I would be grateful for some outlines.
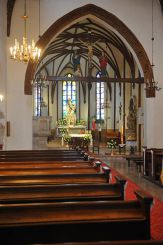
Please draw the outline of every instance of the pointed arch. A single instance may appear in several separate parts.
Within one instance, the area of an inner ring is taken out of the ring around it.
[[[70,24],[75,22],[74,21],[89,15],[93,16],[103,21],[112,27],[124,38],[134,51],[138,59],[143,71],[144,75],[144,80],[147,84],[147,82],[151,82],[153,77],[153,74],[150,62],[146,53],[143,47],[132,31],[118,18],[114,15],[103,9],[95,5],[91,4],[87,4],[87,5],[78,8],[68,13],[53,23],[41,37],[37,43],[36,45],[40,47],[43,51],[44,50],[51,40],[65,29],[66,27],[72,25]],[[37,63],[35,62],[36,63],[29,62],[27,68],[25,76],[25,84],[24,88],[25,94],[29,95],[32,94],[31,83],[31,81],[34,75]]]

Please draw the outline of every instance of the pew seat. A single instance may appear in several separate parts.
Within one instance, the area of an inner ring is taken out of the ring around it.
[[[59,166],[56,168],[51,168],[53,169],[46,168],[40,169],[42,168],[24,169],[14,169],[16,170],[10,169],[0,169],[0,180],[6,177],[7,176],[14,176],[12,177],[21,176],[28,176],[32,175],[37,176],[41,176],[46,175],[46,176],[50,175],[65,174],[73,174],[78,173],[82,174],[89,173],[96,173],[100,171],[100,168],[98,167],[77,167],[72,167],[74,168],[68,167],[59,167]]]
[[[0,171],[4,169],[16,170],[17,169],[45,169],[43,168],[48,169],[59,168],[61,167],[72,168],[81,167],[79,168],[91,167],[94,165],[96,165],[97,164],[89,161],[53,161],[49,162],[43,161],[28,161],[22,162],[24,161],[17,162],[13,162],[7,161],[9,162],[0,162]]]
[[[137,191],[136,194],[138,199],[130,201],[111,201],[71,202],[49,203],[11,204],[0,204],[0,240],[2,244],[10,244],[14,241],[15,244],[32,244],[64,242],[75,242],[98,241],[131,240],[145,240],[150,239],[150,206],[153,200],[151,196],[148,196],[140,191]]]
[[[72,243],[52,243],[47,245],[161,245],[163,244],[163,240],[131,240],[129,241],[107,241],[91,242],[82,242],[74,243],[76,242]],[[48,244],[43,244],[46,245]],[[41,245],[40,243],[39,245]]]
[[[33,185],[37,185],[42,184],[47,185],[62,184],[81,183],[107,183],[109,182],[110,174],[110,169],[108,169],[108,170],[102,173],[86,173],[80,174],[82,173],[56,174],[50,174],[50,172],[47,176],[46,174],[40,175],[35,175],[31,174],[22,176],[20,175],[16,175],[18,176],[12,175],[8,176],[6,175],[0,176],[0,186],[7,185]]]
[[[120,176],[116,176],[116,183],[112,184],[105,183],[97,184],[96,183],[90,184],[76,184],[54,185],[48,186],[44,185],[40,185],[12,186],[0,186],[0,203],[12,203],[39,202],[43,202],[72,201],[84,201],[89,200],[87,201],[98,200],[124,200],[124,187],[127,180]]]

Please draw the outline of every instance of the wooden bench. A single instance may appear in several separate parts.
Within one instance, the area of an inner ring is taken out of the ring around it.
[[[70,161],[79,160],[86,160],[88,159],[88,155],[83,151],[78,151],[78,152],[74,150],[72,151],[66,150],[68,151],[57,150],[59,151],[43,150],[45,151],[38,150],[40,151],[30,150],[32,151],[25,150],[27,151],[4,151],[0,153],[0,162],[13,161],[31,161],[31,160],[35,161],[39,160],[38,161],[44,160],[49,161],[59,160],[57,161],[65,161],[72,160]]]
[[[52,161],[48,162],[44,161],[27,161],[25,162],[0,162],[0,171],[4,169],[16,170],[17,169],[45,169],[62,168],[66,167],[67,168],[78,168],[76,167],[85,168],[92,168],[94,163],[89,161]]]
[[[2,244],[13,244],[29,244],[65,242],[75,242],[98,241],[129,240],[141,240],[150,239],[150,208],[153,198],[139,191],[136,191],[137,200],[127,201],[108,201],[74,202],[45,203],[15,204],[0,204],[0,239]]]
[[[163,151],[163,149],[159,148],[147,148],[145,149],[144,150],[144,157],[143,172],[143,176],[147,179],[153,182],[154,183],[159,184],[161,187],[162,185],[160,178],[162,170]]]
[[[129,241],[107,241],[91,242],[82,242],[74,243],[76,242],[72,243],[54,243],[48,244],[49,245],[159,245],[157,244],[161,245],[163,244],[163,240],[131,240]],[[45,244],[43,245],[47,245],[47,244]]]
[[[38,185],[42,184],[47,185],[61,184],[82,183],[108,183],[110,178],[110,170],[109,168],[104,170],[106,171],[103,173],[96,172],[92,173],[71,173],[63,174],[65,173],[56,174],[52,174],[50,169],[48,174],[42,173],[44,174],[40,174],[33,175],[35,174],[17,175],[10,175],[1,175],[0,178],[0,185],[35,185],[33,184]]]
[[[73,201],[82,201],[113,200],[124,200],[124,187],[127,180],[120,176],[116,176],[116,183],[112,184],[105,183],[97,184],[96,183],[90,184],[76,184],[54,185],[49,186],[43,185],[36,185],[14,186],[0,186],[0,203],[19,203],[44,202]]]
[[[61,149],[57,148],[59,149],[47,150],[42,150],[44,149],[40,150],[14,150],[0,151],[0,156],[3,155],[16,155],[14,154],[18,155],[17,154],[21,155],[22,153],[22,155],[25,154],[40,154],[38,155],[43,154],[43,155],[46,154],[44,155],[49,154],[78,154],[81,152],[77,150],[69,150]]]
[[[80,156],[65,156],[67,155],[63,156],[59,155],[53,156],[54,155],[50,156],[43,156],[45,155],[39,156],[30,156],[32,155],[25,156],[21,156],[17,155],[19,156],[14,156],[0,157],[0,162],[4,162],[11,161],[15,162],[22,161],[70,161],[83,160],[87,160],[88,158],[89,157],[85,158],[84,157],[79,155]]]
[[[67,166],[61,167],[57,166],[56,168],[44,168],[22,169],[20,165],[20,168],[14,169],[8,169],[6,168],[0,169],[0,180],[8,176],[14,177],[21,176],[31,176],[29,175],[37,176],[41,176],[46,175],[46,176],[50,175],[65,174],[74,174],[78,173],[83,174],[88,173],[90,174],[99,172],[103,170],[104,171],[107,169],[104,167],[103,166],[100,170],[100,166],[84,167],[73,167],[75,168],[69,167],[65,167]]]

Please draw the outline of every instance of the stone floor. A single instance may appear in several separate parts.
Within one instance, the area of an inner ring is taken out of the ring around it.
[[[100,149],[100,153],[99,155],[101,159],[111,167],[118,171],[121,174],[125,176],[129,179],[131,180],[138,185],[143,189],[148,192],[153,196],[158,198],[162,203],[163,201],[163,185],[162,187],[157,185],[157,184],[151,182],[143,177],[142,172],[139,172],[134,162],[131,161],[130,167],[128,167],[128,163],[125,158],[125,154],[120,155],[117,150],[113,156],[112,157],[109,153],[109,149],[107,148],[102,148]],[[125,153],[128,154],[129,154],[129,152]]]
[[[108,149],[106,145],[102,144],[100,146],[100,152],[98,156],[106,163],[111,167],[118,171],[121,174],[125,176],[137,184],[143,189],[148,192],[155,197],[156,197],[161,201],[163,202],[163,187],[161,187],[145,179],[142,175],[143,174],[138,171],[134,162],[131,162],[131,164],[129,168],[127,162],[125,159],[125,155],[130,154],[130,152],[126,152],[120,154],[118,150],[114,150],[113,156],[111,156],[111,152],[110,149]],[[56,140],[57,141],[49,142],[45,148],[49,149],[58,148],[67,148],[66,145],[62,146],[61,138]],[[92,148],[90,147],[89,151],[92,151]]]

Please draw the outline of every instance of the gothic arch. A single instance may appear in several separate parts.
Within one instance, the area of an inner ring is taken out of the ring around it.
[[[95,5],[91,4],[87,4],[87,5],[78,8],[68,13],[59,19],[50,26],[46,32],[42,35],[37,43],[37,44],[43,51],[45,48],[52,39],[64,30],[66,26],[69,26],[78,19],[90,15],[95,17],[105,22],[116,30],[128,43],[134,51],[138,59],[143,71],[144,75],[144,80],[147,84],[147,82],[151,83],[153,76],[153,74],[150,62],[146,53],[143,47],[132,31],[118,18],[114,15],[103,9]],[[27,68],[25,76],[25,85],[24,90],[26,95],[28,95],[32,94],[31,83],[32,78],[33,78],[37,63],[35,62],[36,63],[29,62]]]

